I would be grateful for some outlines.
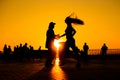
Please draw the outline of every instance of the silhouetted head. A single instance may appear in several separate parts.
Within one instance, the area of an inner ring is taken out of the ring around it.
[[[22,47],[22,44],[20,42],[20,47]]]
[[[104,43],[103,46],[106,46],[106,43]]]
[[[53,29],[55,24],[57,23],[51,22],[49,24],[49,29]]]
[[[10,44],[8,47],[9,48],[11,48]]]
[[[7,47],[7,44],[3,45],[6,47]]]
[[[79,24],[83,25],[85,23],[81,20],[76,18],[70,18],[70,16],[68,16],[67,18],[66,16],[65,23],[69,24],[70,23]]]
[[[70,17],[66,17],[65,22],[66,23],[72,23],[71,20],[71,18]]]
[[[27,43],[25,43],[25,46],[27,46]]]

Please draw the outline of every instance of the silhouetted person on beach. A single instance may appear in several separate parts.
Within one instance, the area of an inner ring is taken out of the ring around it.
[[[34,49],[32,45],[29,46],[29,48],[28,59],[29,61],[33,58],[31,57],[35,57],[34,53]]]
[[[19,60],[21,60],[21,54],[23,54],[23,52],[21,52],[18,45],[16,46],[14,46],[14,48],[13,55],[14,59],[18,61]]]
[[[88,47],[87,43],[84,43],[83,47],[84,55],[87,56],[88,55],[89,45]]]
[[[84,63],[87,63],[88,59],[87,61],[88,57],[88,53],[89,47],[86,42],[85,42],[83,46],[83,59]]]
[[[72,23],[78,24],[82,24],[84,23],[80,20],[75,18],[74,20],[74,18],[70,18],[70,16],[68,17],[66,17],[65,22],[67,25],[67,27],[65,31],[65,34],[61,35],[61,37],[66,36],[67,42],[66,40],[66,44],[69,50],[70,46],[71,47],[73,51],[75,54],[75,55],[77,62],[77,66],[80,66],[79,59],[80,61],[79,56],[79,52],[80,52],[76,45],[75,44],[75,40],[73,36],[75,35],[76,31],[72,26]]]
[[[5,44],[3,49],[3,53],[6,54],[7,54],[7,45]]]
[[[30,59],[29,58],[29,51],[28,44],[26,42],[23,46],[23,48],[24,58]]]
[[[18,48],[18,52],[19,60],[22,61],[23,59],[24,54],[23,47],[23,46],[20,42],[20,46]]]
[[[10,55],[12,51],[11,48],[10,44],[7,48],[7,45],[5,44],[3,49],[4,55],[4,59],[6,60],[10,59]]]
[[[48,67],[52,65],[52,62],[55,56],[54,52],[53,51],[53,45],[55,36],[54,29],[53,31],[55,23],[54,22],[50,22],[49,25],[46,35],[46,45],[45,46],[48,50],[47,58],[45,66]]]
[[[5,44],[3,49],[4,57],[5,60],[8,59],[8,52],[7,45]]]
[[[101,55],[103,56],[107,54],[108,47],[107,47],[105,43],[104,43],[101,49]]]
[[[8,49],[8,56],[9,54],[9,57],[12,52],[11,46],[9,44]]]

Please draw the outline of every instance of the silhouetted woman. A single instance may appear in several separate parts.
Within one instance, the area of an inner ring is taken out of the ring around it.
[[[79,24],[83,24],[83,21],[80,20],[75,18],[74,20],[74,18],[70,18],[70,16],[65,19],[65,23],[67,24],[67,27],[65,31],[65,34],[61,35],[61,37],[66,36],[67,42],[66,40],[66,44],[68,48],[67,48],[68,50],[70,46],[75,54],[75,58],[77,59],[77,65],[79,65],[79,50],[75,44],[75,40],[73,36],[75,35],[76,31],[72,26],[72,23]]]
[[[54,30],[54,27],[55,23],[51,22],[50,21],[49,25],[46,35],[47,39],[46,37],[46,47],[48,50],[47,58],[45,66],[48,67],[52,65],[52,61],[54,58],[55,53],[54,55],[53,53],[53,49],[52,51],[53,48],[52,47],[54,42],[55,34],[53,28]]]

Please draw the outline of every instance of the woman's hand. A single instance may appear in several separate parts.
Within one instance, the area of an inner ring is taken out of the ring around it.
[[[57,39],[57,40],[61,38],[61,37],[58,33],[56,36],[55,34],[55,39]]]

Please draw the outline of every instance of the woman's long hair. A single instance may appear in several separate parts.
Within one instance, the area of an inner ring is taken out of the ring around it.
[[[77,18],[71,18],[71,14],[70,16],[66,17],[65,22],[68,23],[72,23],[77,24],[84,25],[84,22],[81,20]]]

